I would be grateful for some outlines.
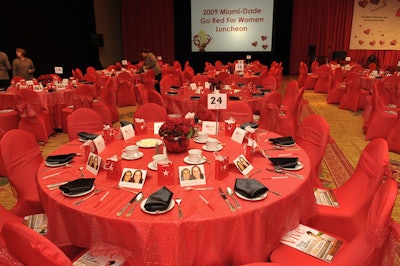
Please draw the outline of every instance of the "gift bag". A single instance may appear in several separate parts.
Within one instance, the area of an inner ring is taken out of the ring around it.
[[[118,181],[122,173],[121,161],[115,154],[115,156],[108,158],[107,159],[103,167],[103,169],[107,171],[107,179]]]
[[[165,162],[161,162],[157,164],[158,181],[158,185],[160,186],[169,185],[174,185],[174,169],[173,164],[171,161],[167,161]]]
[[[103,128],[103,135],[102,133],[105,143],[108,144],[114,141],[115,132],[114,128],[110,127],[109,125],[105,125]]]
[[[224,178],[229,176],[229,157],[227,156],[222,155],[217,152],[214,153],[215,159],[215,179],[220,180],[221,180]]]

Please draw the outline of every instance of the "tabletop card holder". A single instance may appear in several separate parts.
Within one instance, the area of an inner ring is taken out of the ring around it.
[[[158,164],[157,165],[157,170],[158,184],[159,186],[170,185],[174,185],[175,181],[174,180],[174,166],[172,162],[171,161],[167,161],[165,162],[161,162]]]
[[[103,135],[102,133],[105,143],[108,144],[114,141],[114,138],[115,132],[114,128],[110,127],[110,125],[104,125],[103,130]]]
[[[219,154],[218,152],[214,152],[215,160],[215,179],[220,180],[221,180],[229,176],[229,157],[224,155]]]
[[[112,180],[118,181],[122,173],[121,162],[121,160],[116,156],[118,155],[114,155],[114,156],[107,158],[105,163],[104,164],[103,169],[107,171],[107,179]]]
[[[132,124],[127,124],[127,125],[120,127],[120,129],[118,139],[122,139],[127,140],[132,138],[135,137],[135,131]]]

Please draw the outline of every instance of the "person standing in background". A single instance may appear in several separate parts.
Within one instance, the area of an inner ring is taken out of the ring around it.
[[[29,58],[25,57],[26,55],[26,50],[22,48],[16,48],[16,52],[17,58],[13,60],[12,65],[13,73],[13,77],[19,76],[25,79],[26,80],[32,80],[34,77],[33,73],[35,72],[35,67],[32,60]]]
[[[0,91],[2,90],[6,90],[8,87],[10,83],[10,79],[8,71],[11,71],[11,65],[8,58],[7,54],[5,53],[0,49]]]
[[[144,59],[143,64],[139,72],[140,73],[144,72],[151,69],[155,72],[155,78],[158,82],[155,85],[155,89],[160,93],[160,83],[162,72],[161,68],[155,55],[148,50],[150,49],[142,49],[141,51],[141,55]]]

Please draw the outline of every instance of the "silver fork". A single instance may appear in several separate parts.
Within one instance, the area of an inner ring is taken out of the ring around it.
[[[80,200],[75,202],[74,205],[78,205],[83,202],[87,200],[100,192],[102,191],[100,189],[96,189],[98,190],[95,190],[88,196]]]
[[[179,219],[182,219],[183,217],[182,208],[181,210],[181,205],[180,205],[182,201],[182,199],[180,198],[176,198],[175,201],[178,205],[178,215]]]

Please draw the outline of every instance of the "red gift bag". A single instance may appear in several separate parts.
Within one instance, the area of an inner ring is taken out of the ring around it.
[[[221,180],[224,178],[229,176],[229,157],[227,156],[217,154],[216,156],[215,154],[215,179],[220,180]]]
[[[114,157],[107,158],[107,159],[103,167],[103,169],[107,170],[107,179],[113,180],[117,180],[116,181],[120,179],[122,173],[121,160],[116,156],[112,156]]]
[[[157,164],[158,180],[158,184],[159,186],[170,185],[174,185],[174,169],[173,164],[171,161],[167,161],[165,162],[161,162]]]

